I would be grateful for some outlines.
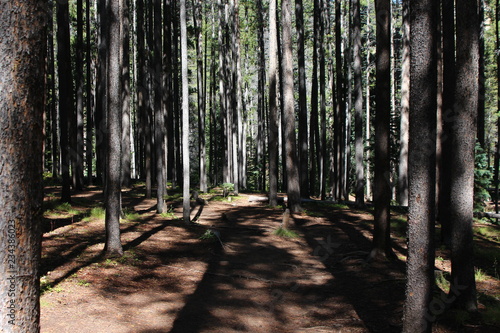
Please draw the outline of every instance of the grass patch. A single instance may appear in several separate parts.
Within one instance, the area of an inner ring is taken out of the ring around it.
[[[488,240],[495,242],[500,242],[500,232],[495,228],[491,226],[481,226],[479,227],[475,227],[474,230],[476,234],[476,235],[481,236],[487,239]]]
[[[65,290],[64,289],[58,286],[54,286],[52,282],[48,281],[46,277],[44,276],[40,278],[40,291],[41,295],[46,294],[44,293],[58,292],[56,293],[62,292]]]
[[[449,275],[447,272],[439,271],[437,271],[435,276],[435,280],[436,286],[440,288],[443,292],[448,293],[450,288],[450,283],[448,279]]]
[[[163,196],[164,200],[169,201],[173,201],[182,199],[182,193],[174,193],[176,194],[166,195]]]
[[[140,219],[140,214],[132,210],[128,209],[124,209],[123,214],[124,216],[124,220],[127,222],[132,222],[136,221]]]
[[[83,219],[85,221],[94,220],[104,220],[105,218],[105,209],[102,207],[93,207],[88,214],[88,216]]]
[[[486,281],[489,277],[484,271],[479,268],[475,268],[475,279],[477,282],[481,282]]]
[[[204,240],[216,241],[217,239],[217,235],[212,230],[208,229],[199,237],[199,239]]]
[[[44,203],[45,207],[45,212],[50,215],[54,217],[67,217],[70,215],[77,215],[81,213],[81,211],[74,209],[70,203],[61,203],[57,200],[51,200]]]
[[[173,220],[178,219],[174,211],[174,207],[171,205],[169,206],[167,206],[167,211],[164,212],[159,215],[164,218]]]
[[[279,228],[273,231],[273,234],[284,238],[298,238],[299,236],[297,233],[292,230],[284,228],[280,226]]]

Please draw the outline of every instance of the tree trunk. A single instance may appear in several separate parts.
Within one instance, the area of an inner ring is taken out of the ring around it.
[[[92,70],[92,57],[91,34],[91,28],[90,24],[91,20],[90,15],[90,9],[91,5],[90,0],[86,0],[86,74],[87,78],[86,85],[86,114],[87,118],[86,137],[86,155],[87,177],[87,185],[93,185],[93,139],[94,117],[92,98],[93,98],[92,91],[93,78],[91,74]]]
[[[456,297],[455,306],[470,311],[477,311],[476,291],[473,260],[473,232],[472,228],[473,218],[474,172],[474,152],[476,137],[478,83],[479,37],[478,5],[477,0],[466,0],[457,2],[456,6],[456,34],[457,38],[456,51],[456,66],[455,107],[451,135],[452,152],[451,157],[451,185],[450,218],[453,222],[451,230],[451,256],[452,266],[450,296]]]
[[[451,223],[450,213],[451,187],[451,174],[449,171],[454,167],[452,163],[451,139],[452,133],[454,111],[455,75],[455,28],[454,15],[442,15],[443,43],[443,90],[442,97],[443,109],[441,122],[442,124],[441,148],[441,168],[439,180],[438,219],[441,225],[441,240],[444,245],[451,246]],[[454,0],[443,0],[442,5],[442,9],[443,13],[455,13]]]
[[[319,0],[314,0],[314,25],[313,48],[313,55],[311,87],[311,98],[310,131],[309,135],[310,157],[311,164],[309,178],[310,179],[309,192],[312,195],[316,194],[317,189],[316,178],[317,180],[318,170],[319,138],[319,125],[318,94],[318,66],[320,41],[319,41],[321,14]]]
[[[364,152],[363,129],[363,91],[362,82],[361,37],[360,0],[351,0],[353,27],[353,38],[352,36],[353,52],[354,90],[355,128],[355,150],[356,172],[356,180],[355,189],[356,203],[359,207],[364,205]]]
[[[47,44],[46,27],[48,10],[44,1],[24,0],[19,2],[4,1],[0,3],[0,27],[2,34],[0,41],[0,53],[2,61],[0,68],[0,140],[0,208],[0,226],[2,233],[0,240],[0,277],[0,297],[3,303],[0,312],[0,332],[40,332],[40,307],[39,303],[40,291],[39,273],[41,246],[41,217],[43,196],[42,173],[43,169],[42,162],[44,86],[45,58]]]
[[[303,4],[302,0],[295,0],[296,20],[298,65],[299,102],[299,129],[299,163],[300,167],[299,169],[301,192],[301,197],[309,197],[309,169],[308,146],[308,130],[307,126],[308,122],[307,111],[306,71],[305,60],[305,36],[303,8]]]
[[[283,56],[283,73],[284,79],[283,83],[284,97],[284,101],[285,133],[287,184],[288,205],[292,213],[301,211],[300,200],[300,187],[298,169],[296,146],[295,129],[294,94],[292,46],[292,35],[291,8],[290,0],[282,0],[282,24],[283,30],[282,34]]]
[[[278,59],[277,48],[278,38],[276,17],[277,13],[277,4],[276,0],[271,0],[269,4],[269,87],[269,206],[277,206],[278,172],[278,119],[277,72],[277,67]]]
[[[70,118],[73,113],[73,84],[71,64],[70,43],[69,20],[69,6],[67,1],[57,2],[57,40],[58,50],[57,54],[58,64],[59,88],[59,106],[60,128],[61,159],[62,173],[62,188],[61,201],[66,202],[71,202],[71,195],[70,191],[71,183],[70,168],[71,164],[70,143],[69,136]]]
[[[105,201],[106,209],[105,224],[106,228],[105,255],[108,257],[119,257],[123,255],[123,251],[120,238],[121,193],[121,113],[122,109],[121,98],[121,74],[122,64],[120,55],[122,45],[120,35],[120,26],[122,21],[119,1],[108,1],[107,6],[108,21],[109,26],[108,31],[108,45],[107,60],[108,64],[107,83],[107,157]]]
[[[121,72],[122,76],[122,163],[122,185],[126,187],[131,187],[131,166],[132,162],[131,145],[131,125],[130,94],[130,54],[129,47],[130,43],[129,24],[129,0],[121,0],[123,4],[122,9],[121,7],[123,20],[121,28],[122,54],[122,58],[123,60]]]
[[[403,34],[403,47],[401,81],[401,104],[400,127],[400,147],[398,173],[398,200],[400,205],[404,206],[408,206],[408,156],[409,134],[409,122],[410,76],[410,48],[409,3],[408,1],[403,1],[402,6],[402,10],[403,22],[402,26]]]
[[[85,85],[83,72],[84,66],[84,60],[83,56],[84,54],[83,31],[83,0],[77,0],[77,28],[75,60],[76,78],[75,76],[76,94],[76,133],[74,134],[76,138],[75,155],[76,169],[74,170],[76,181],[76,187],[79,191],[83,189],[84,177],[83,157],[84,153],[84,86]]]
[[[159,214],[163,213],[164,197],[166,185],[163,177],[164,173],[164,141],[165,137],[164,126],[164,117],[162,104],[163,78],[162,72],[163,68],[162,63],[162,21],[161,0],[153,0],[154,20],[153,27],[154,41],[154,120],[155,124],[154,128],[155,142],[156,174],[157,192],[157,213]]]
[[[183,171],[183,219],[185,223],[190,223],[190,170],[189,161],[190,157],[189,154],[189,97],[188,74],[187,34],[186,13],[186,0],[180,0],[180,16],[181,38],[181,58],[182,80],[182,149]]]
[[[410,79],[412,83],[410,93],[410,133],[409,161],[410,169],[409,178],[410,190],[408,222],[408,249],[406,298],[404,312],[403,332],[431,332],[432,325],[429,316],[429,305],[431,300],[434,283],[434,266],[435,248],[434,244],[436,159],[436,147],[437,75],[437,56],[436,52],[437,42],[437,3],[433,0],[411,1],[411,15],[410,19],[411,33],[409,38],[413,52],[410,67]],[[409,2],[402,4],[408,9]]]
[[[375,128],[375,157],[374,200],[375,209],[374,220],[373,250],[370,254],[369,258],[384,257],[394,257],[391,245],[390,234],[390,203],[391,197],[390,174],[390,57],[390,20],[391,16],[389,0],[375,0],[377,18],[376,55],[376,105]]]

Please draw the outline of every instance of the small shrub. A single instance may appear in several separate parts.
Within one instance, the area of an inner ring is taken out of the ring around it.
[[[286,238],[296,238],[300,236],[295,232],[292,230],[284,228],[280,226],[279,228],[274,231],[273,232],[274,235]]]

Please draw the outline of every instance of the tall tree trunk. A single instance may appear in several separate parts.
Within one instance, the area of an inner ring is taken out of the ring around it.
[[[308,122],[307,111],[306,69],[305,64],[305,35],[303,8],[303,0],[296,0],[295,3],[297,40],[298,66],[299,102],[299,129],[299,164],[300,166],[299,171],[302,197],[309,197],[309,169],[308,146],[308,130],[307,126]]]
[[[86,74],[87,78],[86,85],[86,114],[87,118],[86,137],[86,155],[87,177],[87,185],[93,185],[93,139],[94,117],[92,98],[93,98],[92,92],[93,78],[91,74],[92,70],[92,56],[91,33],[91,28],[90,24],[91,20],[90,15],[91,0],[86,0]]]
[[[398,172],[398,200],[400,205],[404,206],[408,206],[408,156],[409,134],[409,116],[410,82],[410,31],[409,16],[410,14],[408,1],[403,1],[402,6],[402,13],[403,47],[401,81],[401,104],[400,127],[400,146]]]
[[[43,167],[42,162],[44,86],[45,59],[47,43],[47,9],[45,1],[24,0],[19,2],[4,1],[0,3],[0,27],[2,34],[0,41],[0,53],[2,61],[0,68],[0,140],[0,208],[0,226],[2,233],[0,240],[0,274],[2,278],[0,282],[0,297],[3,303],[0,312],[0,332],[40,332],[40,307],[39,303],[40,291],[39,273],[41,246],[41,218],[43,195],[42,175]]]
[[[361,48],[361,29],[360,8],[360,4],[359,0],[351,0],[353,27],[353,34],[352,38],[353,52],[354,89],[355,129],[355,145],[356,177],[355,191],[356,201],[357,206],[364,206],[364,152],[363,129],[363,98]]]
[[[75,155],[76,169],[74,170],[76,181],[76,187],[79,191],[83,189],[84,177],[83,157],[84,153],[84,86],[85,85],[83,72],[84,66],[84,60],[83,56],[84,52],[83,33],[83,0],[77,0],[77,25],[76,48],[75,70],[76,75],[75,79],[76,97],[76,131],[75,135],[76,139],[76,147]]]
[[[189,191],[190,187],[189,144],[189,97],[188,74],[187,34],[186,13],[186,0],[180,0],[180,10],[181,44],[181,57],[182,79],[182,148],[183,170],[183,219],[185,223],[190,223],[190,195]]]
[[[199,157],[199,162],[200,192],[207,192],[207,181],[206,162],[205,117],[206,108],[205,97],[203,57],[202,49],[203,43],[202,36],[202,28],[200,25],[202,18],[200,10],[202,4],[201,0],[193,1],[193,19],[194,27],[197,39],[196,43],[197,75],[197,86],[198,108]]]
[[[269,134],[269,206],[277,206],[278,174],[278,112],[277,79],[277,73],[278,53],[277,55],[278,38],[276,17],[277,13],[277,4],[276,0],[271,0],[269,4],[269,72]]]
[[[482,148],[482,149],[486,149],[485,142],[485,102],[486,98],[485,93],[485,83],[486,79],[485,74],[485,32],[484,9],[484,0],[478,0],[478,7],[479,33],[479,65],[478,72],[479,70],[478,81],[478,102],[477,125],[477,137],[478,141]]]
[[[500,153],[500,116],[497,116],[497,137],[495,157],[494,170],[495,201],[495,211],[498,215],[499,211],[499,191],[500,183],[499,185]],[[500,29],[499,25],[500,13],[500,1],[496,0],[495,7],[495,26],[496,48],[499,49],[500,47]],[[500,53],[496,53],[497,77],[497,81],[500,82]],[[500,87],[497,87],[497,112],[500,112]]]
[[[408,250],[406,296],[404,312],[403,332],[432,332],[431,323],[428,315],[434,284],[434,259],[435,255],[434,236],[435,213],[436,147],[437,75],[437,3],[433,0],[411,1],[411,15],[410,19],[411,33],[409,37],[413,51],[410,66],[410,79],[412,83],[410,93],[410,145],[409,149],[410,181],[410,190],[408,224]],[[409,6],[409,1],[402,6]]]
[[[155,141],[156,175],[157,191],[157,213],[160,214],[163,212],[165,190],[166,186],[163,175],[164,175],[164,141],[165,137],[164,126],[164,117],[162,104],[163,78],[162,72],[163,68],[162,63],[162,19],[161,0],[153,0],[154,20],[153,27],[154,39],[154,102],[154,118],[155,125],[154,129]]]
[[[283,73],[284,79],[283,83],[284,97],[285,136],[286,156],[287,186],[288,206],[291,212],[297,212],[301,211],[300,200],[300,187],[298,169],[297,153],[296,148],[295,125],[294,98],[293,66],[292,49],[292,31],[291,8],[290,0],[282,0],[282,24],[283,30],[282,34],[283,56]]]
[[[104,252],[107,257],[119,257],[123,255],[123,251],[120,238],[121,193],[121,113],[122,109],[121,98],[121,74],[122,64],[120,55],[122,45],[120,35],[120,26],[122,21],[120,7],[120,1],[108,1],[107,6],[108,21],[109,26],[108,31],[108,45],[107,60],[108,64],[107,95],[107,157],[105,201],[106,209],[105,223],[106,229],[106,236]]]
[[[314,0],[314,20],[313,53],[311,88],[311,96],[310,131],[309,136],[310,158],[311,164],[309,176],[310,182],[309,193],[312,195],[316,194],[317,189],[316,178],[317,180],[318,170],[319,138],[319,126],[318,93],[318,63],[319,59],[320,35],[321,13],[319,0]]]
[[[122,185],[129,188],[131,184],[131,167],[132,161],[130,132],[131,128],[130,92],[130,54],[129,11],[129,0],[120,0],[123,2],[123,6],[121,7],[123,20],[121,27],[122,53],[122,58],[123,60],[121,72],[122,76],[122,152]]]
[[[69,8],[68,1],[57,2],[57,38],[58,50],[57,54],[58,62],[59,90],[59,105],[60,127],[61,161],[62,171],[62,189],[61,200],[64,202],[71,202],[71,197],[70,189],[71,185],[71,178],[70,174],[71,158],[69,134],[70,118],[74,113],[73,96],[73,84],[71,64],[70,43],[69,20]]]
[[[455,26],[454,15],[442,15],[443,45],[443,70],[442,117],[441,121],[442,125],[441,148],[441,168],[439,180],[440,184],[439,188],[438,211],[438,219],[441,224],[441,240],[446,246],[451,246],[451,223],[450,211],[451,189],[451,174],[449,171],[454,167],[452,163],[452,150],[451,141],[454,112],[454,105],[455,101],[454,97],[456,80],[455,77]],[[455,13],[454,0],[442,0],[442,13]]]
[[[390,63],[390,22],[391,16],[389,0],[375,0],[377,21],[376,52],[376,105],[375,128],[375,164],[374,195],[375,212],[374,217],[373,249],[369,257],[372,259],[379,257],[394,257],[391,245],[390,234],[390,203],[391,197],[390,174]]]
[[[320,195],[322,200],[326,200],[326,184],[327,172],[326,168],[327,164],[326,129],[326,74],[325,39],[327,24],[326,20],[327,14],[325,9],[327,1],[320,0],[321,13],[320,17],[320,28],[319,51],[319,81],[320,103],[320,144],[318,164],[319,164]]]
[[[456,296],[455,305],[468,311],[477,311],[477,306],[473,259],[473,233],[472,229],[473,215],[474,171],[474,152],[476,137],[478,83],[479,35],[478,4],[476,0],[464,0],[456,3],[456,34],[457,38],[456,53],[456,66],[455,107],[454,122],[452,128],[451,142],[452,146],[451,162],[453,166],[450,171],[451,181],[450,220],[453,221],[451,233],[452,244],[451,251],[452,270],[451,275],[452,286],[457,288],[450,288],[450,296]]]

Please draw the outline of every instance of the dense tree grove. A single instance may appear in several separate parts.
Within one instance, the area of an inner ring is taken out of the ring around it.
[[[374,203],[373,248],[369,260],[392,259],[390,214],[391,203],[409,208],[408,280],[404,330],[408,332],[430,330],[424,312],[432,297],[435,222],[441,225],[442,242],[452,250],[452,280],[465,289],[456,298],[456,306],[471,311],[477,310],[472,253],[473,207],[481,189],[487,198],[491,187],[498,190],[499,114],[498,1],[486,0],[441,1],[377,0],[213,0],[105,0],[51,1],[44,11],[34,8],[44,1],[22,0],[25,19],[4,0],[0,6],[0,53],[3,57],[0,73],[0,143],[1,225],[13,220],[26,230],[17,251],[26,243],[35,267],[39,249],[34,240],[40,233],[29,221],[37,219],[40,188],[21,193],[16,204],[9,199],[17,188],[27,189],[15,181],[39,184],[39,171],[62,184],[61,200],[70,203],[75,192],[96,184],[104,188],[106,211],[106,256],[123,255],[120,239],[121,190],[144,181],[146,198],[156,197],[157,213],[163,213],[166,191],[182,188],[184,221],[190,223],[190,191],[206,192],[217,185],[238,193],[246,190],[267,193],[270,205],[277,206],[278,193],[286,193],[291,214],[301,212],[301,199],[355,201],[358,207]],[[30,39],[29,50],[18,53],[7,45],[21,42],[7,22],[14,22]],[[29,166],[22,175],[14,164],[4,162],[4,151],[14,151],[11,159]],[[9,205],[30,216],[22,222],[8,216]],[[30,143],[18,148],[14,135]],[[26,278],[30,296],[38,292]],[[478,167],[478,148],[486,161]],[[4,176],[4,168],[12,169],[11,178]],[[43,105],[45,138],[41,134]],[[42,11],[44,19],[34,15],[30,11]],[[12,103],[23,107],[14,114]],[[476,169],[487,171],[480,180]],[[11,133],[12,126],[19,126],[18,133]],[[39,311],[27,305],[24,311]],[[489,178],[495,168],[495,181]],[[7,88],[14,97],[7,99]]]

